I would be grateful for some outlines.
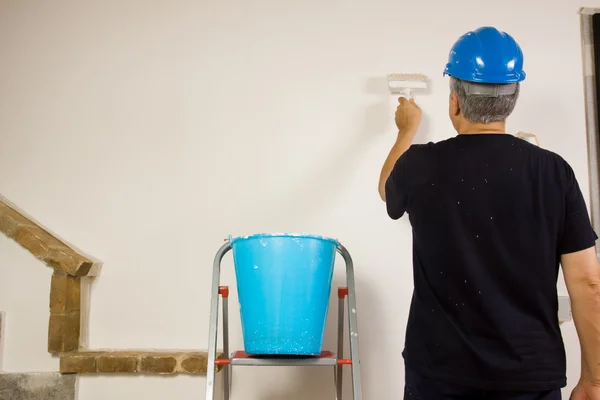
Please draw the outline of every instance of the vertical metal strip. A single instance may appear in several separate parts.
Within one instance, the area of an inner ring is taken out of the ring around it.
[[[207,366],[206,393],[205,400],[214,400],[214,389],[216,369],[215,364],[217,345],[218,322],[219,300],[220,265],[223,257],[231,248],[230,242],[228,240],[218,251],[215,256],[213,266],[213,271],[211,295],[211,303],[209,329],[209,341]]]
[[[228,321],[228,297],[222,297],[223,307],[223,348],[224,356],[228,358],[230,357],[229,350],[229,338]],[[230,400],[230,394],[231,382],[230,378],[231,370],[231,364],[226,364],[224,367],[224,400]]]
[[[346,275],[348,294],[348,316],[350,340],[350,354],[352,362],[351,368],[352,374],[352,383],[354,400],[362,400],[362,393],[360,367],[359,349],[358,340],[358,328],[356,304],[354,270],[352,258],[346,248],[343,245],[339,244],[337,250],[342,256],[346,264]]]
[[[344,336],[344,315],[345,311],[344,302],[346,296],[340,297],[338,292],[338,329],[337,348],[337,352],[336,357],[338,360],[343,358]],[[336,400],[342,400],[343,376],[343,370],[342,366],[338,364],[335,367],[335,369]]]
[[[598,157],[599,150],[598,111],[599,104],[598,99],[600,84],[597,79],[597,66],[595,61],[598,57],[600,50],[600,22],[599,15],[594,13],[593,15],[587,14],[581,14],[582,47],[583,55],[584,83],[585,107],[587,139],[589,181],[590,185],[589,196],[590,194],[590,208],[592,223],[596,232],[600,232],[600,165]]]

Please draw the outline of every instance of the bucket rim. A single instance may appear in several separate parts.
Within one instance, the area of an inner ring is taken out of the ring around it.
[[[296,238],[300,239],[307,238],[330,242],[336,245],[336,248],[339,244],[339,240],[329,237],[320,235],[299,233],[255,233],[255,234],[233,237],[229,234],[229,241],[232,246],[236,241],[252,239],[261,238],[273,238],[277,237]]]

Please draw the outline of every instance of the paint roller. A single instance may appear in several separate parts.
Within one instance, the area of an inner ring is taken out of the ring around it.
[[[390,93],[396,94],[409,100],[412,98],[412,90],[426,90],[428,85],[428,78],[426,75],[418,73],[394,73],[387,76],[388,86]]]

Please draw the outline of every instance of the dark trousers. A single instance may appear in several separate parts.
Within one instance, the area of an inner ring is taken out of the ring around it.
[[[455,385],[452,385],[431,380],[412,371],[406,368],[406,381],[404,395],[404,400],[562,400],[561,390],[556,390],[540,392],[521,392],[499,391],[487,391],[475,390]]]

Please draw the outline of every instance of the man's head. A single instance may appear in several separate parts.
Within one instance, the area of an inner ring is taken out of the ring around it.
[[[450,76],[450,97],[449,112],[450,118],[456,130],[460,133],[472,133],[478,131],[503,131],[505,122],[514,109],[519,95],[520,83],[526,76],[523,70],[523,55],[519,46],[511,36],[492,27],[483,27],[473,31],[469,32],[459,38],[452,48],[444,74]]]
[[[488,125],[494,123],[500,123],[504,124],[514,109],[519,95],[520,87],[519,83],[508,84],[502,86],[486,84],[478,84],[450,77],[450,90],[449,115],[453,125],[460,134],[470,125]],[[506,94],[489,95],[477,93],[487,93],[495,91],[497,86],[499,91],[503,90]]]

